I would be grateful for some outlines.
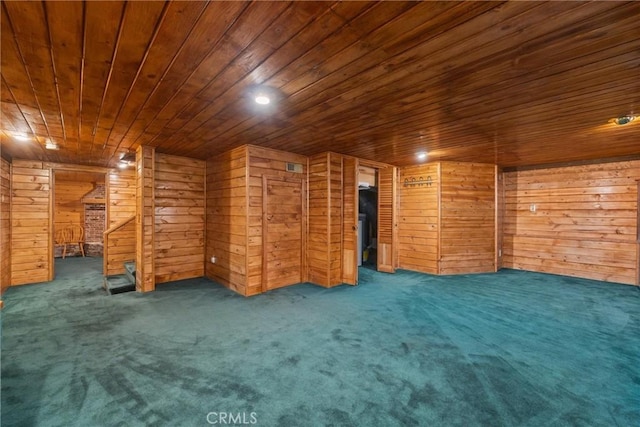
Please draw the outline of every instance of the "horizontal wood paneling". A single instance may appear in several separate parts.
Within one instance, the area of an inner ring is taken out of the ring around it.
[[[398,192],[398,256],[399,268],[434,274],[438,274],[438,262],[439,208],[438,204],[439,186],[439,163],[430,163],[424,165],[401,168],[397,184]],[[421,185],[416,182],[423,182]]]
[[[308,280],[312,283],[327,287],[335,286],[342,283],[342,242],[343,230],[342,211],[343,207],[342,168],[342,155],[328,152],[309,158],[308,189],[308,211],[307,258]]]
[[[504,267],[572,276],[629,284],[635,284],[637,271],[637,242],[638,200],[636,180],[640,179],[640,160],[511,172],[504,173],[505,201],[503,262]]]
[[[247,246],[249,242],[261,241],[261,234],[254,229],[250,237],[248,233],[247,210],[247,147],[242,147],[208,159],[206,165],[206,253],[205,272],[207,277],[222,284],[243,295],[247,295]],[[193,238],[204,238],[198,230],[189,232]],[[208,260],[214,255],[217,259],[214,265]]]
[[[106,188],[106,211],[108,228],[127,220],[136,214],[136,192],[135,171],[118,169],[109,172],[106,176],[107,183]],[[128,224],[104,239],[104,265],[103,270],[105,275],[123,274],[125,270],[123,263],[127,261],[135,261],[136,255],[136,245],[135,222],[131,220]]]
[[[330,282],[329,273],[329,226],[330,222],[329,207],[329,153],[323,153],[309,158],[308,187],[308,214],[307,257],[308,280],[312,283],[328,287]]]
[[[248,222],[247,233],[247,295],[252,295],[262,292],[262,274],[263,270],[262,261],[264,248],[262,240],[263,188],[262,177],[266,176],[282,178],[302,179],[306,188],[307,162],[307,157],[291,153],[263,148],[249,145],[247,148],[249,177],[248,182],[248,199],[247,218]],[[301,173],[287,172],[286,167],[287,162],[299,163],[303,165]],[[303,267],[302,277],[306,280],[306,267]],[[306,206],[302,206],[303,215],[306,215]],[[270,248],[266,248],[268,252]]]
[[[50,253],[51,229],[50,217],[51,213],[50,200],[51,170],[43,168],[42,162],[14,160],[12,164],[11,231],[11,282],[12,286],[40,282],[45,282],[51,279],[50,272],[52,258]]]
[[[0,296],[11,284],[11,193],[11,166],[9,162],[3,158],[0,158]]]
[[[485,164],[453,162],[442,162],[440,168],[440,257],[439,274],[458,274],[496,271],[495,258],[495,233],[496,228],[495,206],[495,165]]]
[[[204,238],[194,239],[173,239],[176,233],[205,232],[205,161],[156,153],[154,189],[155,193],[155,272],[156,284],[171,281],[204,276]],[[162,228],[166,225],[172,225],[171,229]]]

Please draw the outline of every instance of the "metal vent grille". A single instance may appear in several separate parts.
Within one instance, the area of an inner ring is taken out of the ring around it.
[[[299,163],[286,162],[286,171],[291,172],[298,173],[302,173],[303,171],[303,165]]]

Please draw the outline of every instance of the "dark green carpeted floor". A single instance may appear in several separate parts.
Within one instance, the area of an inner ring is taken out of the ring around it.
[[[204,279],[160,285],[156,293],[106,296],[101,287],[101,259],[73,258],[57,262],[57,281],[8,289],[2,314],[2,426],[203,426],[230,412],[233,421],[268,426],[360,425],[365,426],[421,425],[496,426],[640,426],[640,293],[635,287],[508,270],[492,275],[436,277],[407,272],[388,275],[362,269],[360,286],[326,289],[304,284],[246,299]]]

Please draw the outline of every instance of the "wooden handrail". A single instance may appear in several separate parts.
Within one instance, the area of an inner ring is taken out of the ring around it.
[[[135,219],[135,215],[132,215],[114,224],[103,232],[103,273],[105,276],[109,274],[109,237],[113,232],[117,231]]]
[[[129,217],[116,223],[102,233],[104,234],[102,235],[106,236],[119,229],[131,221],[135,219],[135,215],[133,215]]]

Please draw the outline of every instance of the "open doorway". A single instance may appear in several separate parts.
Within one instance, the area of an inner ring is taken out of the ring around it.
[[[358,267],[362,267],[377,270],[377,244],[378,236],[377,232],[378,224],[378,190],[377,169],[365,166],[359,166],[358,173]]]
[[[395,201],[396,197],[396,182],[397,169],[388,165],[378,164],[371,162],[362,162],[358,159],[345,156],[343,160],[343,228],[342,232],[343,274],[343,283],[354,285],[358,284],[358,269],[367,268],[388,273],[395,273],[396,261],[395,242],[397,238],[395,221],[396,213]]]
[[[103,258],[103,234],[106,224],[106,196],[105,174],[98,172],[85,172],[61,170],[55,170],[53,184],[53,254],[54,262],[74,257],[86,257]]]

